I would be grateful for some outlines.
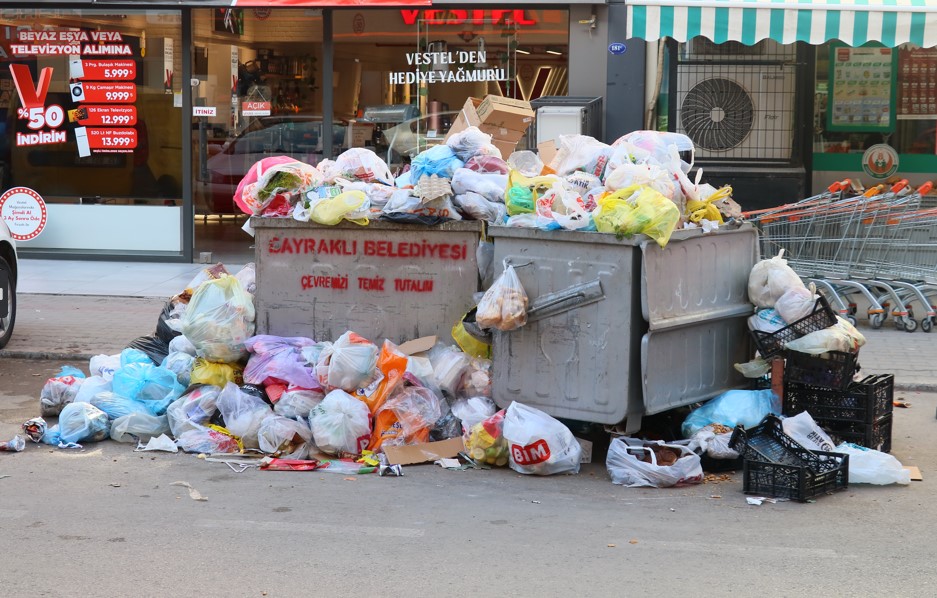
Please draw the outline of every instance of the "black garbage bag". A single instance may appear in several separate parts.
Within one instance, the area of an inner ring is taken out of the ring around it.
[[[257,397],[263,400],[269,405],[274,406],[263,386],[252,384],[244,384],[239,387],[243,392]]]
[[[132,348],[137,349],[143,352],[153,361],[155,365],[159,365],[167,356],[169,352],[168,343],[164,341],[159,337],[155,335],[140,337],[132,341],[128,344],[128,348]]]
[[[430,441],[440,441],[462,436],[462,424],[460,419],[450,412],[446,415],[438,420],[430,432]]]
[[[169,318],[173,308],[173,304],[172,300],[166,301],[166,303],[158,319],[155,335],[167,344],[172,341],[175,337],[181,335],[181,332],[174,330],[167,325],[165,320]]]

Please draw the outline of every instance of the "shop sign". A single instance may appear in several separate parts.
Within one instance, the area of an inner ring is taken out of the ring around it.
[[[24,187],[15,187],[8,190],[0,196],[0,219],[5,221],[11,233],[12,238],[17,241],[27,241],[36,238],[45,228],[47,221],[47,209],[43,198],[34,190]]]
[[[528,17],[526,9],[496,9],[490,10],[442,9],[408,10],[404,9],[400,11],[402,19],[406,25],[416,25],[418,21],[433,25],[473,25],[498,24],[524,26],[535,26],[539,23],[534,19]]]
[[[242,110],[242,116],[270,116],[272,107],[271,102],[267,101],[246,101],[241,104]]]
[[[193,106],[193,116],[198,117],[213,117],[217,116],[217,107],[197,106]]]
[[[476,68],[476,64],[485,64],[487,60],[487,51],[442,51],[438,52],[415,52],[406,54],[407,64],[422,69],[414,71],[389,72],[389,83],[393,85],[398,84],[427,83],[451,83],[501,81],[508,80],[506,68]],[[449,65],[457,65],[453,71],[449,69]]]
[[[899,158],[897,153],[894,148],[886,144],[877,144],[868,148],[864,153],[862,159],[862,166],[865,173],[870,176],[877,179],[885,179],[896,173],[899,167]]]
[[[617,42],[609,44],[608,49],[609,53],[613,55],[623,55],[626,51],[627,48],[625,43]]]
[[[114,31],[78,31],[70,29],[33,30],[24,28],[16,31],[15,41],[10,47],[13,54],[19,56],[61,56],[68,60],[67,69],[58,70],[66,73],[70,101],[76,105],[68,109],[57,104],[46,105],[56,67],[43,67],[36,82],[28,65],[14,63],[9,66],[12,82],[18,94],[21,106],[17,111],[17,119],[25,122],[26,131],[16,130],[15,145],[21,147],[68,143],[68,128],[74,124],[73,134],[79,157],[86,157],[94,153],[132,153],[137,144],[137,131],[132,128],[137,122],[135,104],[137,92],[134,81],[138,76],[136,60],[109,57],[133,55],[130,45],[125,43],[121,33]]]

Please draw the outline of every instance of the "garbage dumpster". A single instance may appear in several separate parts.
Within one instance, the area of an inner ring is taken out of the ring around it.
[[[513,332],[496,332],[493,342],[493,397],[503,407],[515,399],[539,408],[556,417],[613,425],[624,422],[626,433],[639,430],[642,416],[701,401],[745,383],[732,364],[749,360],[750,344],[746,320],[752,309],[747,297],[747,277],[758,256],[755,228],[745,225],[705,235],[699,230],[677,231],[664,250],[643,237],[623,241],[607,234],[491,227],[488,234],[494,239],[496,269],[512,263],[531,301],[527,325]]]
[[[481,222],[449,222],[435,227],[374,221],[364,227],[349,223],[325,226],[288,219],[255,217],[250,221],[255,230],[257,285],[255,300],[258,333],[285,336],[307,336],[317,340],[333,340],[349,329],[371,340],[385,338],[398,342],[435,334],[445,342],[452,342],[450,330],[472,306],[473,296],[479,289],[476,252],[482,228]]]

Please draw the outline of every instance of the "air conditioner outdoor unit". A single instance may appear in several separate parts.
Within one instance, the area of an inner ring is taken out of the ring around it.
[[[794,134],[793,125],[795,72],[793,66],[708,65],[679,65],[676,95],[676,131],[688,135],[696,146],[696,159],[724,162],[787,161],[791,160]]]

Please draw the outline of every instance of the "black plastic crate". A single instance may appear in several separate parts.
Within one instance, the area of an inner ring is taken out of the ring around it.
[[[783,412],[784,416],[794,416],[806,410],[815,420],[872,424],[884,416],[891,414],[893,410],[894,378],[892,374],[868,376],[860,381],[852,383],[844,390],[815,386],[792,381],[787,382],[784,387]]]
[[[890,452],[892,443],[892,415],[888,414],[871,424],[851,422],[844,422],[833,420],[815,419],[816,423],[830,434],[834,441],[844,441],[888,453]]]
[[[758,331],[751,331],[756,346],[762,357],[766,359],[784,352],[785,344],[810,333],[825,329],[837,323],[836,314],[830,307],[826,298],[820,295],[815,304],[813,312],[809,315],[773,333]]]
[[[854,375],[858,369],[857,354],[836,351],[832,351],[819,355],[813,355],[796,351],[788,351],[785,366],[785,383],[792,382],[840,390],[844,389],[852,383]]]
[[[744,457],[743,476],[743,492],[750,494],[805,501],[818,496],[848,488],[848,455],[821,451],[810,451],[785,434],[779,418],[770,414],[757,426],[748,430],[741,427],[735,428],[729,445]]]

